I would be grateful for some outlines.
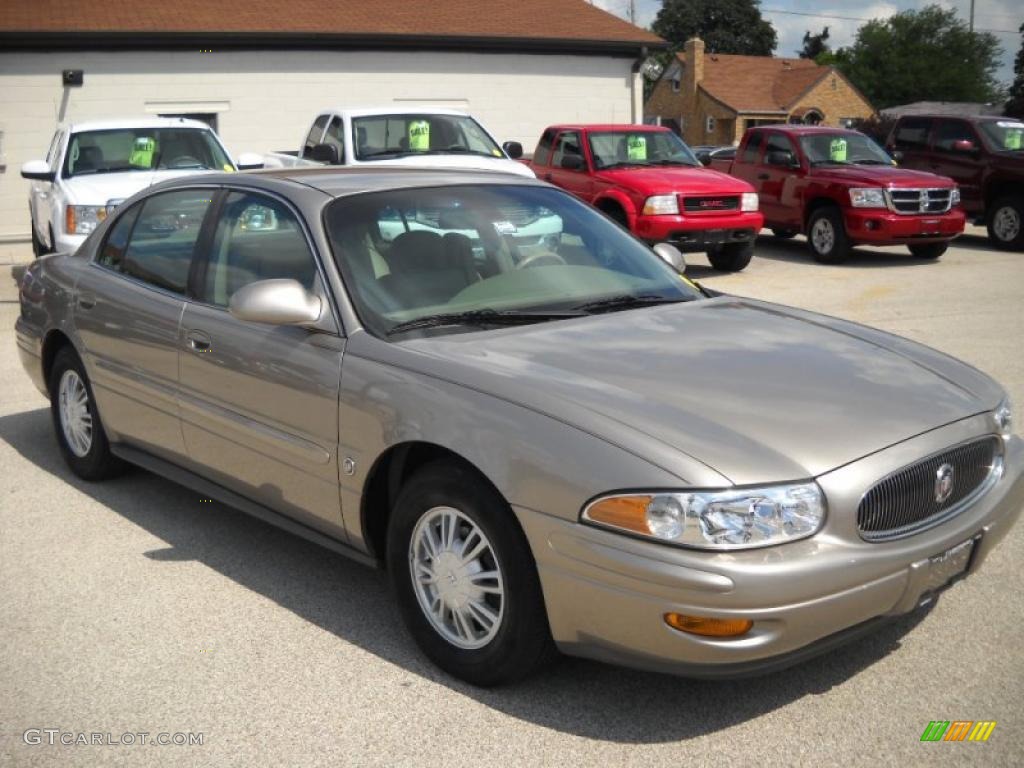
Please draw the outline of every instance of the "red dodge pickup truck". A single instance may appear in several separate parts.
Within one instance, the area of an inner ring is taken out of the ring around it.
[[[665,127],[634,125],[557,125],[545,130],[528,164],[540,178],[553,183],[592,204],[648,243],[669,242],[683,251],[706,251],[713,267],[723,271],[743,270],[752,257],[755,238],[764,222],[753,187],[725,174],[704,168],[680,138]]]
[[[836,264],[846,259],[854,245],[907,245],[914,256],[935,259],[943,254],[951,240],[963,232],[965,224],[958,186],[948,177],[895,167],[894,161],[875,142],[859,132],[833,128],[790,125],[774,125],[748,129],[733,161],[721,164],[713,160],[712,165],[756,186],[767,225],[780,238],[806,233],[810,251],[817,261]]]

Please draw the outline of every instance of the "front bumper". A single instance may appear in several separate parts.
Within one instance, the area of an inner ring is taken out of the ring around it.
[[[718,214],[668,215],[637,215],[632,229],[636,235],[649,243],[670,242],[682,251],[704,251],[727,243],[752,243],[765,222],[762,212],[737,212]]]
[[[871,630],[885,619],[905,614],[930,601],[935,591],[928,583],[932,557],[978,536],[967,574],[973,574],[1016,521],[1024,504],[1024,441],[1017,436],[1006,443],[1004,474],[991,490],[970,507],[947,522],[907,538],[877,543],[864,542],[856,535],[854,519],[861,492],[890,471],[935,450],[986,432],[979,416],[924,435],[817,478],[829,501],[828,519],[820,533],[802,541],[760,549],[720,553],[681,549],[636,539],[520,508],[515,509],[536,557],[553,637],[563,652],[639,668],[694,677],[727,677],[767,672],[795,663]],[[754,627],[746,634],[734,639],[702,637],[677,631],[664,624],[665,612],[720,618],[752,619]]]
[[[948,241],[963,233],[967,217],[961,209],[955,208],[946,213],[933,215],[897,214],[884,209],[857,209],[849,208],[844,213],[847,234],[856,244],[891,245],[923,243]]]

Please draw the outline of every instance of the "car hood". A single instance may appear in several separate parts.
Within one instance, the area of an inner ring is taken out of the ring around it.
[[[753,191],[753,187],[746,182],[725,173],[701,166],[697,167],[622,168],[597,171],[594,175],[595,179],[644,194],[653,194],[685,191],[693,195],[736,194]]]
[[[109,201],[122,201],[142,190],[157,183],[183,176],[209,173],[213,171],[179,170],[160,170],[158,171],[134,171],[119,173],[92,174],[73,177],[62,181],[70,203],[81,205],[107,205]]]
[[[996,382],[969,366],[914,342],[841,320],[752,300],[719,298],[501,330],[423,338],[387,346],[403,348],[402,365],[513,401],[610,441],[671,470],[655,458],[667,446],[701,462],[735,484],[778,482],[814,477],[903,440],[996,407],[1003,394]]]
[[[942,188],[955,186],[954,182],[947,177],[927,172],[889,166],[819,166],[811,170],[811,176],[816,179],[828,179],[852,185],[865,186],[905,187],[910,188],[926,186]]]
[[[498,171],[531,178],[535,178],[534,172],[523,163],[506,158],[490,157],[479,155],[454,154],[448,155],[412,155],[386,160],[377,160],[361,162],[357,165],[368,167],[385,166],[440,168]]]

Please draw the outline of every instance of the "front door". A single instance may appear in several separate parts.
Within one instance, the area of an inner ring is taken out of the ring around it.
[[[932,135],[932,161],[927,170],[940,175],[952,178],[960,188],[963,209],[975,213],[980,213],[984,207],[982,188],[983,169],[985,165],[978,157],[983,150],[981,141],[970,124],[963,120],[953,119],[936,119]],[[974,149],[967,149],[963,142],[969,142]]]
[[[793,199],[796,179],[802,174],[796,149],[789,137],[779,132],[768,132],[757,176],[760,207],[768,223],[796,230],[801,230],[800,208]]]
[[[182,321],[180,368],[182,429],[193,470],[220,484],[299,521],[337,537],[344,537],[340,505],[337,455],[338,437],[338,396],[344,340],[340,333],[242,321],[228,312],[230,295],[245,285],[263,279],[292,278],[321,295],[326,313],[331,312],[312,248],[298,214],[280,200],[252,192],[230,191],[221,204],[204,272],[198,280],[198,300],[188,303]]]
[[[588,202],[592,201],[592,179],[587,170],[586,160],[579,132],[575,131],[562,131],[557,137],[551,157],[548,174],[543,177],[558,186]],[[576,158],[579,167],[573,168],[565,167],[567,157]]]

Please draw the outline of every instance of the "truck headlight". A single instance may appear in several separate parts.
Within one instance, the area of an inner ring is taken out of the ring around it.
[[[961,201],[961,192],[959,187],[954,187],[951,192],[950,205],[951,208],[959,205]]]
[[[107,210],[106,206],[67,205],[65,211],[66,216],[65,231],[69,234],[89,234],[107,217]]]
[[[1013,433],[1013,426],[1012,403],[1009,398],[1005,398],[993,412],[993,418],[1000,435],[1005,438],[1009,438]]]
[[[865,208],[882,208],[886,207],[886,201],[883,189],[873,188],[853,188],[849,192],[852,207]]]
[[[816,483],[805,483],[712,491],[657,492],[607,495],[589,503],[582,511],[581,518],[584,522],[686,547],[711,550],[733,550],[767,546],[804,538],[821,529],[825,515],[824,497]]]
[[[642,211],[643,215],[676,215],[679,213],[678,200],[675,194],[670,194],[666,195],[659,195],[648,197]]]
[[[759,195],[755,192],[748,192],[746,193],[742,193],[741,200],[741,212],[756,212],[759,208]]]

